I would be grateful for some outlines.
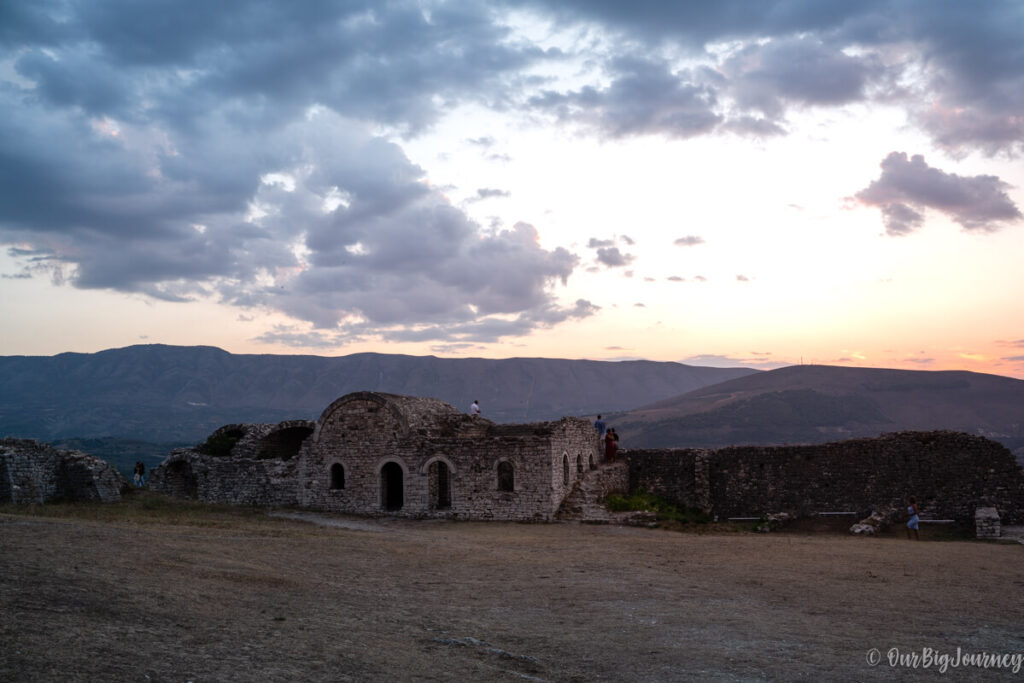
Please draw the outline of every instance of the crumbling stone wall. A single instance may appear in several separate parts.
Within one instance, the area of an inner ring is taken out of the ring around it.
[[[210,435],[206,442],[190,448],[176,449],[151,473],[148,484],[150,489],[179,497],[194,498],[208,502],[276,506],[288,506],[297,504],[296,457],[305,439],[314,431],[315,424],[305,419],[274,424],[239,424],[225,425]]]
[[[794,511],[800,514],[827,511],[852,511],[864,516],[880,506],[900,507],[909,495],[914,495],[924,516],[972,522],[976,507],[995,506],[1009,523],[1024,522],[1024,474],[1011,453],[1004,446],[984,438],[961,433],[941,432],[907,432],[827,444],[777,447],[733,447],[710,451],[690,449],[628,451],[631,490],[641,488],[690,506],[702,508],[721,517],[754,516],[781,511]],[[699,483],[702,467],[707,467],[706,483]]]
[[[5,438],[0,441],[0,502],[27,503],[43,503],[61,500],[111,502],[120,500],[122,492],[128,485],[123,476],[110,464],[98,458],[76,451],[59,450],[32,440]]]

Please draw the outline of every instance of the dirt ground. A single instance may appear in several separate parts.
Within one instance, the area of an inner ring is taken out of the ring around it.
[[[666,530],[572,524],[467,523],[324,517],[331,525],[249,511],[194,514],[180,519],[169,515],[24,513],[8,506],[0,514],[0,681],[273,681],[462,680],[635,681],[787,679],[861,680],[939,677],[940,659],[890,667],[887,654],[895,647],[903,655],[977,654],[1024,655],[1024,546],[980,542],[862,538],[826,533],[675,532]],[[966,668],[948,665],[952,679],[1024,680],[1024,670]],[[878,648],[882,663],[869,666],[870,649]]]

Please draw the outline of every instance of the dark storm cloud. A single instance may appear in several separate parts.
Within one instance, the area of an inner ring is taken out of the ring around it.
[[[1023,215],[1007,194],[1008,185],[995,176],[982,175],[966,177],[946,172],[928,165],[920,154],[909,158],[906,153],[892,152],[881,163],[882,175],[855,196],[864,205],[880,207],[887,233],[894,236],[907,234],[923,224],[923,210],[930,209],[944,213],[968,231],[990,232],[1000,229],[1006,223],[1018,221]]]
[[[811,38],[776,40],[763,45],[757,44],[750,45],[728,58],[721,68],[729,78],[729,88],[737,105],[744,111],[756,111],[771,121],[782,117],[788,104],[811,105],[839,105],[863,99],[868,79],[881,73],[880,66],[865,58],[847,56],[835,45],[830,46]]]
[[[102,2],[53,3],[39,13],[22,12],[14,19],[32,33],[11,36],[9,44],[22,50],[15,65],[19,72],[36,83],[36,93],[56,104],[75,101],[95,113],[105,99],[104,113],[121,117],[159,118],[172,125],[188,125],[214,104],[232,98],[255,107],[239,114],[258,118],[273,117],[319,103],[350,116],[362,116],[414,131],[434,121],[445,102],[490,95],[506,75],[545,55],[538,47],[507,42],[508,29],[494,21],[491,10],[473,3],[449,3],[422,9],[417,3],[329,2],[139,2],[132,0],[109,0]],[[100,84],[98,94],[83,86]],[[86,82],[78,85],[74,78],[83,76]]]
[[[406,132],[420,130],[461,98],[487,98],[499,91],[508,75],[545,55],[539,48],[512,41],[490,10],[473,5],[444,4],[423,10],[415,3],[155,3],[110,1],[90,3],[42,3],[4,10],[0,42],[18,78],[0,87],[0,182],[0,240],[34,246],[54,274],[80,287],[114,289],[177,301],[209,295],[243,306],[266,306],[326,328],[341,323],[370,334],[374,326],[465,324],[494,315],[515,317],[519,334],[558,317],[550,285],[567,280],[577,259],[564,249],[542,250],[531,225],[486,235],[424,181],[424,174],[394,144],[365,132],[371,125],[386,124]],[[477,197],[508,196],[500,190],[482,189]],[[573,317],[589,313],[572,307]]]
[[[443,340],[448,326],[487,339],[505,329],[516,333],[592,313],[593,309],[556,307],[551,286],[569,277],[578,262],[566,249],[542,250],[530,225],[488,233],[451,205],[396,144],[370,131],[413,137],[462,103],[511,112],[522,106],[608,138],[653,134],[684,139],[725,130],[754,136],[783,135],[790,109],[882,100],[905,108],[912,120],[950,150],[1014,151],[1024,139],[1024,4],[1009,1],[980,3],[873,0],[855,3],[724,0],[685,3],[592,1],[426,2],[241,1],[36,0],[0,4],[0,242],[26,249],[17,258],[79,287],[106,288],[172,300],[209,295],[243,306],[267,306],[316,325],[360,334],[434,331]],[[919,226],[925,209],[945,211],[969,230],[990,230],[1021,215],[997,177],[963,178],[902,160],[857,197],[880,208],[893,235]],[[538,47],[509,27],[509,8],[523,8],[562,27],[587,29],[594,38],[560,50]],[[560,87],[527,70],[567,64],[569,59],[585,61],[594,79]],[[591,240],[599,265],[619,268],[633,261],[610,240]],[[485,135],[466,142],[487,152],[497,143]]]
[[[875,99],[904,105],[910,118],[950,150],[979,149],[992,153],[1024,148],[1024,58],[1024,4],[1011,0],[971,4],[952,0],[873,0],[854,3],[724,0],[678,3],[645,0],[624,4],[613,0],[525,1],[512,4],[528,6],[566,26],[599,26],[611,36],[607,71],[616,77],[608,87],[546,94],[536,103],[603,129],[609,135],[658,132],[684,137],[695,127],[666,125],[664,113],[674,98],[679,108],[682,94],[698,90],[709,108],[705,115],[722,116],[717,129],[761,137],[785,134],[785,111],[792,106],[828,106]],[[661,68],[658,78],[666,89],[644,101],[619,101],[619,96],[638,96],[645,90],[627,85],[644,80],[638,74],[630,75],[614,65],[632,56],[656,54],[660,51],[704,58],[717,77]],[[683,109],[698,111],[690,101]]]

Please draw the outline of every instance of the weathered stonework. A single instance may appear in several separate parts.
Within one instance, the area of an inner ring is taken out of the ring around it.
[[[906,432],[828,444],[773,447],[733,447],[711,451],[691,449],[655,450],[631,450],[623,453],[630,464],[630,490],[642,488],[655,494],[723,517],[756,516],[787,510],[802,516],[825,511],[850,511],[863,517],[884,508],[905,509],[907,496],[916,495],[923,516],[971,523],[977,507],[998,507],[1007,523],[1024,523],[1024,473],[1006,447],[982,437],[960,433],[940,432]]]
[[[270,425],[228,425],[214,432],[203,446],[176,450],[150,475],[150,488],[210,502],[296,507],[359,514],[487,520],[551,521],[573,491],[567,508],[591,513],[609,488],[647,491],[720,518],[843,511],[866,517],[876,511],[905,509],[906,497],[915,494],[924,517],[970,521],[978,507],[999,507],[1007,523],[1024,520],[1024,475],[1009,451],[988,439],[955,432],[901,433],[829,444],[780,447],[734,447],[711,451],[691,449],[622,451],[629,471],[595,471],[600,459],[595,431],[589,421],[573,418],[536,424],[504,425],[466,415],[438,399],[359,392],[335,400],[315,422],[296,421]]]
[[[315,423],[303,419],[276,424],[235,424],[223,426],[211,434],[206,443],[192,448],[175,449],[163,463],[152,471],[148,484],[150,489],[185,498],[196,498],[207,502],[275,506],[293,506],[297,504],[296,458],[303,442],[314,432]]]
[[[61,500],[110,502],[119,501],[128,484],[124,477],[110,464],[98,458],[76,451],[59,450],[31,440],[6,438],[0,440],[0,501],[22,504],[43,503]]]
[[[993,507],[981,507],[976,510],[975,517],[976,537],[980,539],[993,538],[999,538],[1001,535],[1001,521],[997,509]]]
[[[212,502],[290,506],[349,513],[444,518],[550,521],[578,479],[595,466],[597,441],[593,426],[587,420],[567,418],[554,422],[506,426],[465,415],[440,400],[360,391],[332,402],[315,423],[283,423],[279,425],[227,425],[211,435],[205,448],[177,449],[152,474],[148,485],[153,489]],[[266,447],[272,440],[282,445],[276,449]],[[225,453],[216,452],[236,438]]]

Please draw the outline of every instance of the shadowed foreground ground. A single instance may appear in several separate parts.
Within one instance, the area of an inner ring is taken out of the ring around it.
[[[1024,654],[1024,546],[961,541],[911,543],[897,537],[870,539],[833,535],[722,533],[697,534],[602,526],[383,521],[333,517],[338,527],[270,517],[254,511],[199,510],[187,513],[89,507],[85,511],[24,511],[7,506],[0,515],[0,680],[285,681],[308,680],[537,680],[830,679],[936,678],[938,668],[889,668],[886,651],[956,653]],[[949,669],[947,676],[992,680],[1012,676],[1012,670]],[[865,661],[870,648],[881,650],[883,663],[873,669]]]

